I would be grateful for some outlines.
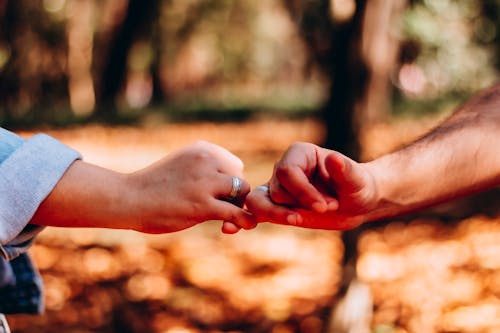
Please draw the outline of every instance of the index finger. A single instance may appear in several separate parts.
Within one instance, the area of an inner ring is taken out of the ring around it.
[[[277,167],[275,171],[275,176],[281,186],[293,197],[301,204],[303,208],[310,209],[320,213],[327,211],[327,203],[320,191],[310,182],[310,180],[301,168],[297,166],[289,166],[287,167]],[[276,185],[273,181],[270,182],[271,188],[271,199],[273,192],[273,184]]]

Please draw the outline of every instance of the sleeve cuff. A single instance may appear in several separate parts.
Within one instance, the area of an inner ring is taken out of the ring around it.
[[[1,209],[0,214],[0,244],[6,244],[20,234],[29,222],[41,203],[49,194],[71,164],[77,159],[81,158],[79,153],[47,135],[40,134],[32,137],[16,150],[4,161],[0,165],[0,205]]]

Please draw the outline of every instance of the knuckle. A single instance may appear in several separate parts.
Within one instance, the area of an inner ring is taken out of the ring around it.
[[[200,149],[195,152],[193,156],[194,160],[199,163],[208,163],[214,160],[214,156],[208,151],[204,149]]]
[[[290,175],[292,171],[292,167],[288,164],[281,163],[283,164],[277,164],[275,170],[275,176],[280,182],[286,180]]]
[[[307,144],[306,142],[300,141],[294,141],[296,142],[292,143],[290,147],[293,148],[301,147]]]
[[[308,148],[315,145],[312,144],[312,143],[300,141],[295,141],[290,147],[290,149],[299,149]]]
[[[190,205],[189,210],[191,213],[191,217],[193,218],[199,216],[199,217],[203,217],[205,215],[206,207],[207,209],[206,205],[205,205],[200,202],[196,200],[197,201],[194,201],[190,202],[189,207]]]
[[[210,144],[208,141],[202,140],[197,140],[193,143],[193,147],[194,146],[202,148],[206,148],[211,145]]]

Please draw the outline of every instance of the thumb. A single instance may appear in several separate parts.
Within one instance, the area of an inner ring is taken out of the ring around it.
[[[365,179],[361,169],[358,167],[358,163],[340,153],[333,151],[325,158],[325,168],[329,175],[331,182],[331,186],[338,192],[356,192],[362,189],[365,184]]]

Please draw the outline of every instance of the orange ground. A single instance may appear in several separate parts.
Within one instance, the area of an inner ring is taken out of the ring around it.
[[[171,332],[297,332],[312,333],[325,331],[332,303],[338,290],[341,268],[342,245],[337,232],[301,230],[265,224],[250,232],[241,232],[235,236],[221,235],[218,222],[211,222],[186,231],[169,235],[143,235],[135,232],[52,228],[44,231],[31,251],[42,274],[46,287],[46,313],[41,316],[9,316],[14,332]],[[487,215],[478,207],[472,216],[449,226],[439,219],[415,218],[408,224],[396,221],[383,228],[366,232],[359,242],[358,272],[362,281],[369,285],[373,298],[373,315],[371,326],[374,332],[468,332],[491,333],[500,331],[500,214]],[[222,145],[241,157],[246,165],[246,175],[253,186],[266,181],[275,160],[291,142],[300,140],[320,142],[323,132],[322,127],[313,120],[298,121],[258,121],[242,124],[216,124],[165,125],[143,128],[89,126],[48,132],[82,152],[87,161],[124,172],[135,170],[192,141],[203,139]],[[415,122],[408,121],[376,126],[365,130],[363,140],[365,158],[373,157],[415,137],[434,124],[435,120]],[[498,192],[492,203],[500,203]]]

